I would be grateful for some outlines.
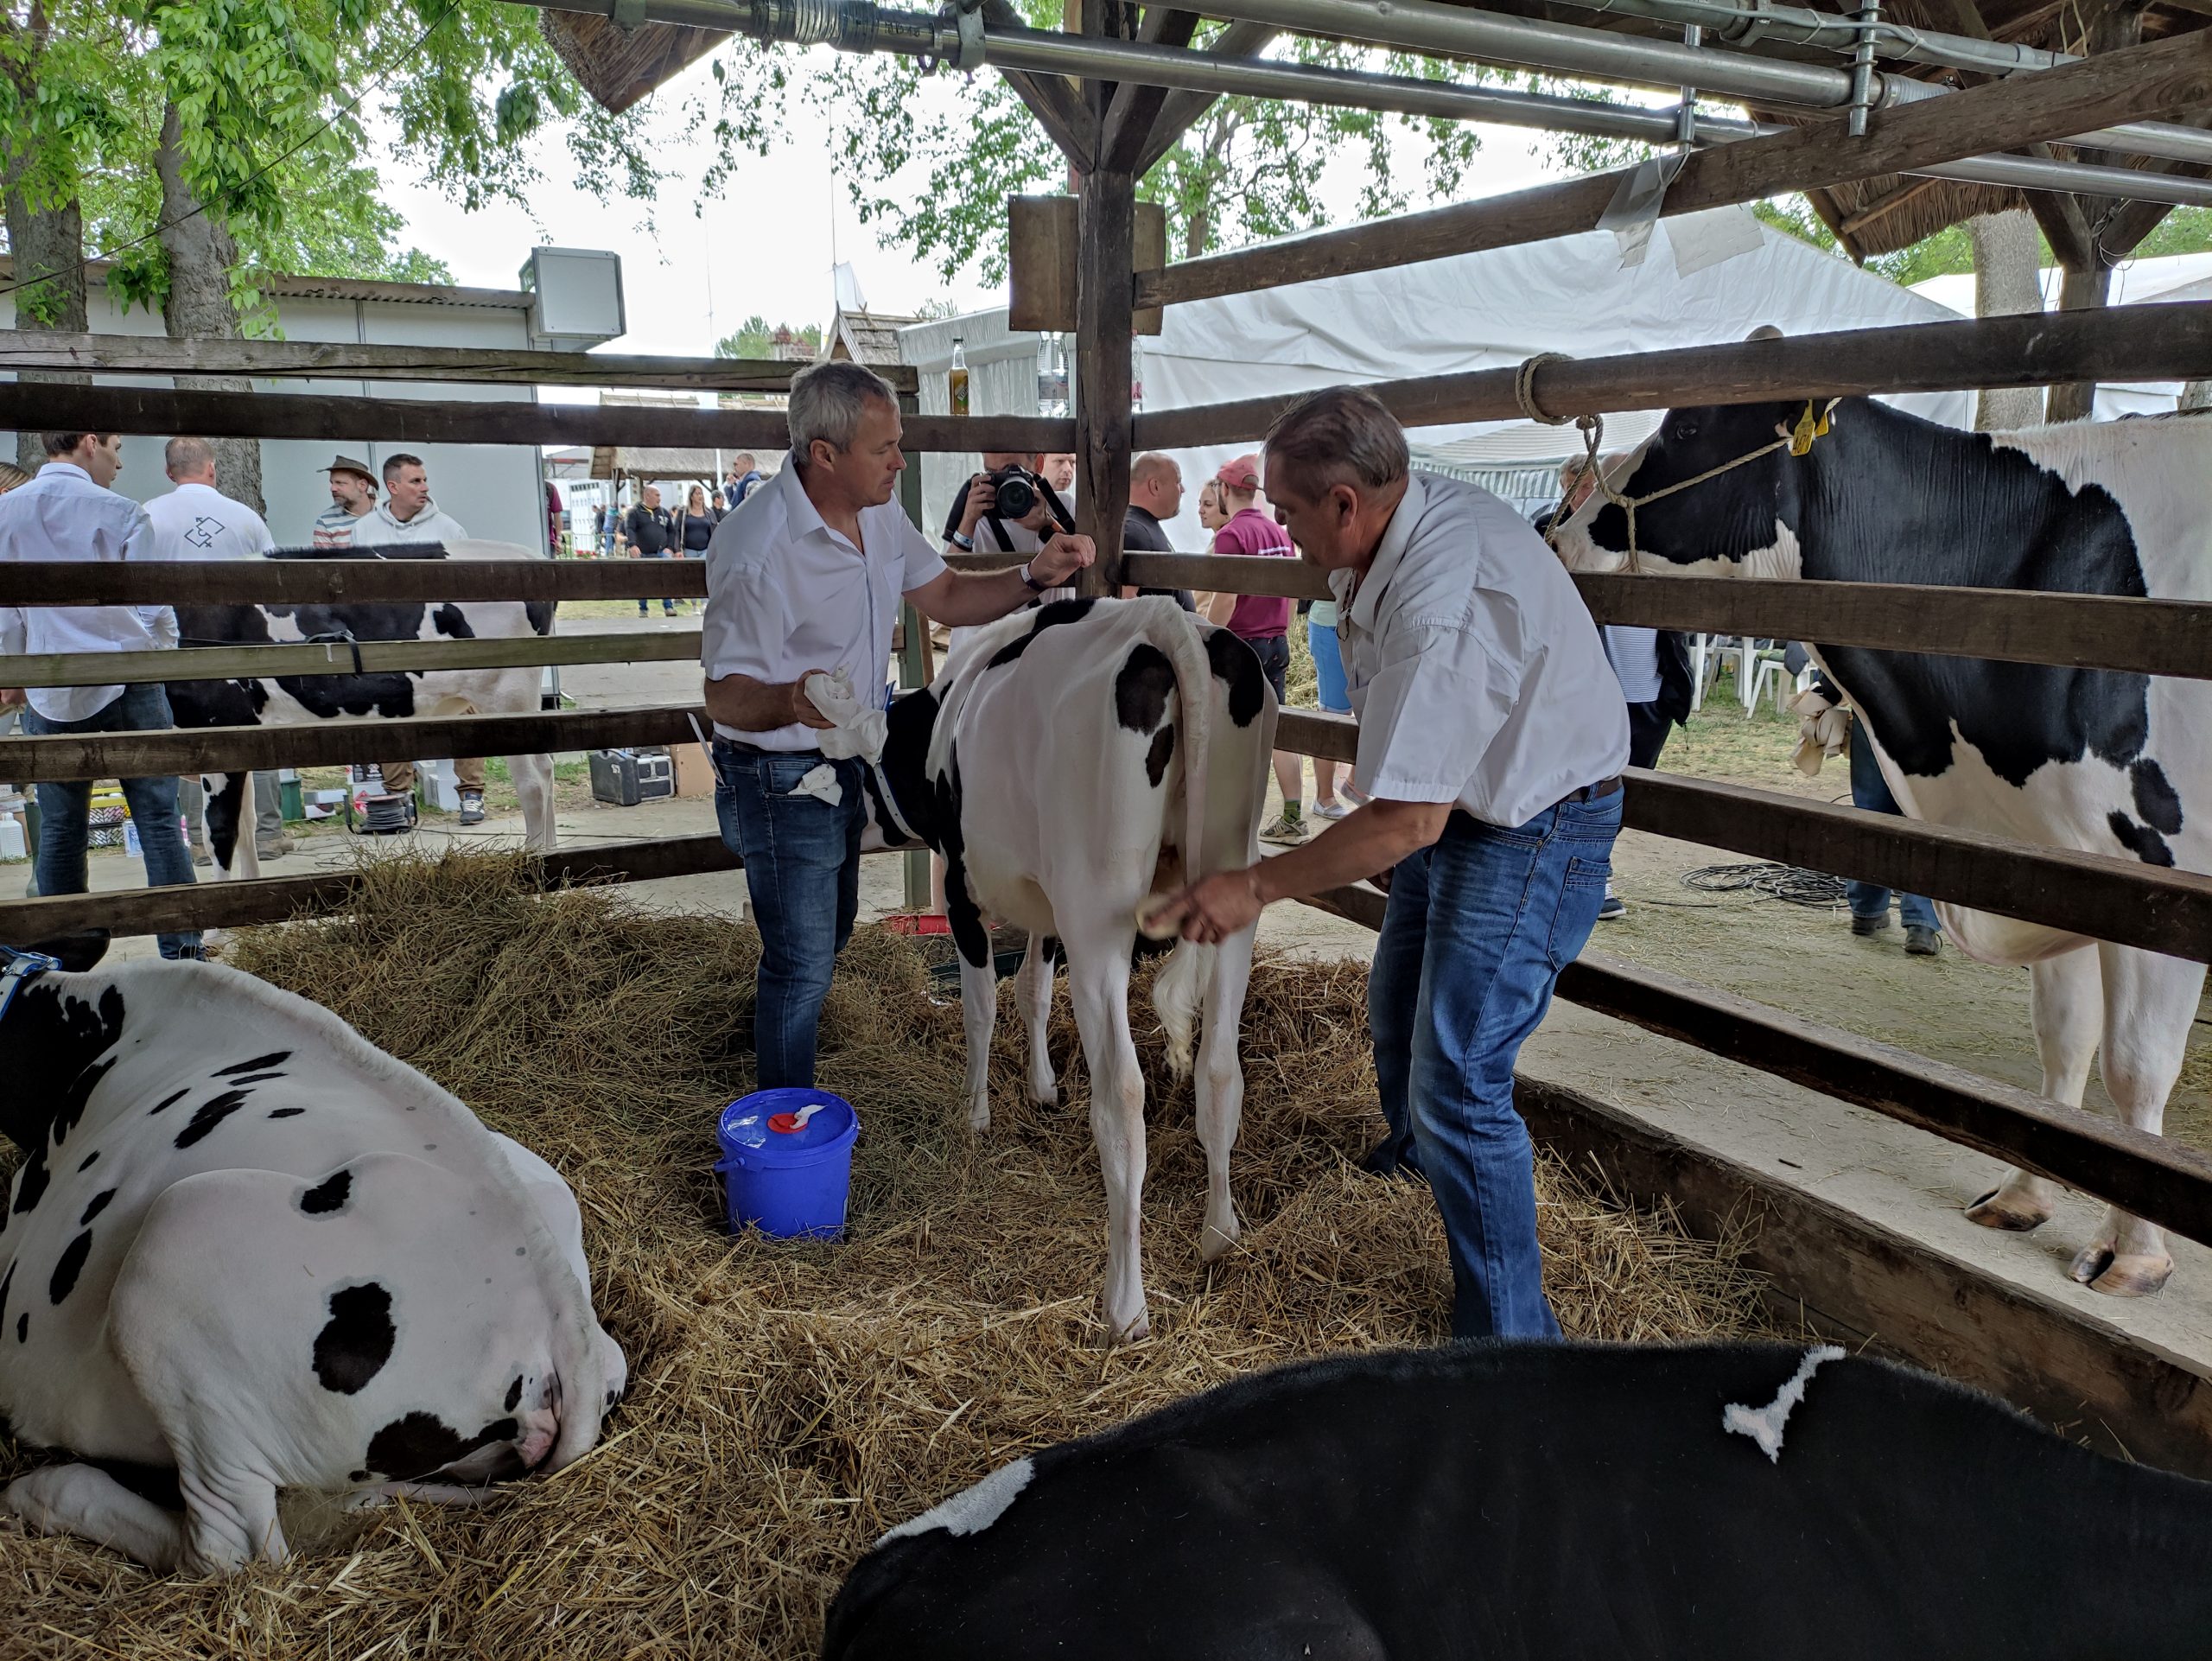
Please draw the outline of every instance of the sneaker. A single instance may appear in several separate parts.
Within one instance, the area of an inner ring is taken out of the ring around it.
[[[257,843],[257,856],[263,859],[281,858],[296,851],[297,845],[296,840],[288,835],[281,835],[270,842]]]
[[[1313,804],[1311,811],[1313,817],[1329,820],[1340,820],[1348,816],[1353,810],[1351,805],[1340,800],[1325,803],[1318,802]]]
[[[480,790],[461,790],[460,793],[459,823],[464,826],[482,824],[486,818],[483,802],[483,792]]]
[[[1293,818],[1285,813],[1258,832],[1260,841],[1281,845],[1298,845],[1308,838],[1308,830],[1301,818]]]
[[[1606,894],[1597,915],[1599,920],[1617,920],[1624,916],[1626,909],[1624,902],[1618,895],[1610,891]]]
[[[211,853],[204,843],[194,843],[190,844],[189,849],[193,864],[199,868],[210,868],[213,863]]]
[[[1916,925],[1906,926],[1904,951],[1909,955],[1934,957],[1940,953],[1941,937],[1938,930],[1931,926]]]
[[[1886,931],[1891,925],[1891,919],[1885,910],[1883,913],[1870,915],[1853,914],[1851,923],[1851,932],[1857,936],[1870,936]]]

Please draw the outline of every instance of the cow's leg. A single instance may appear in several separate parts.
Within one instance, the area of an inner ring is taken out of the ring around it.
[[[972,1130],[988,1130],[990,1120],[988,1076],[997,1002],[997,979],[989,933],[967,887],[964,865],[956,857],[947,860],[946,881],[948,917],[960,961],[963,1026],[967,1048],[968,1122]]]
[[[1229,1160],[1238,1135],[1244,1084],[1238,1052],[1242,1011],[1249,983],[1255,930],[1249,927],[1213,948],[1207,982],[1195,1089],[1198,1134],[1208,1160],[1208,1200],[1200,1244],[1201,1259],[1210,1262],[1224,1255],[1236,1240],[1239,1231],[1229,1182]]]
[[[1033,1104],[1050,1107],[1058,1102],[1057,1082],[1049,1048],[1049,1025],[1054,983],[1054,965],[1059,949],[1055,938],[1032,933],[1016,980],[1016,1000],[1027,1026],[1029,1044],[1027,1094]]]
[[[1098,918],[1065,931],[1071,1000],[1090,1077],[1091,1122],[1106,1190],[1109,1230],[1107,1270],[1101,1306],[1110,1343],[1147,1336],[1149,1327],[1141,1279],[1141,1207],[1146,1163],[1143,1080],[1127,1013],[1130,958],[1134,936],[1134,902],[1122,909],[1119,925]]]
[[[512,781],[517,792],[524,828],[525,848],[532,853],[549,853],[555,850],[556,843],[554,809],[553,763],[550,754],[510,755],[506,759]]]
[[[2137,1130],[2160,1134],[2165,1103],[2183,1062],[2188,1035],[2203,985],[2206,967],[2132,948],[2103,944],[2098,949],[2104,983],[2105,1034],[2100,1063],[2105,1087],[2120,1117]],[[2099,1291],[2118,1295],[2142,1295],[2159,1290],[2173,1270],[2160,1229],[2114,1206],[2107,1208],[2096,1235],[2073,1262],[2073,1277]]]
[[[2082,1104],[2089,1069],[2103,1026],[2102,986],[2099,957],[2094,950],[2087,947],[2031,964],[2031,1013],[2043,1074],[2042,1093],[2077,1109]],[[2050,1219],[2060,1190],[2059,1184],[2015,1168],[2008,1171],[1999,1186],[1967,1207],[1967,1218],[1985,1226],[2015,1231],[2031,1230]]]
[[[43,1467],[17,1480],[4,1491],[5,1506],[32,1531],[48,1534],[71,1534],[116,1550],[162,1575],[174,1572],[185,1558],[186,1532],[182,1518],[131,1492],[107,1473],[86,1464]]]

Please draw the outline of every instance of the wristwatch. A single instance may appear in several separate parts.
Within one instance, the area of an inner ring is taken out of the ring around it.
[[[1032,592],[1040,594],[1046,591],[1047,585],[1036,580],[1032,574],[1030,563],[1025,562],[1018,574],[1024,586]]]

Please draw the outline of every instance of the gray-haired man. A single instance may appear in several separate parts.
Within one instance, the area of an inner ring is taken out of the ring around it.
[[[820,1007],[856,913],[864,796],[859,761],[825,760],[817,734],[832,725],[804,692],[808,676],[843,671],[861,697],[886,704],[893,627],[901,594],[925,617],[955,627],[982,624],[1010,613],[1094,561],[1089,538],[1056,534],[1017,571],[956,573],[893,500],[904,460],[899,413],[888,384],[857,364],[830,361],[804,371],[791,382],[787,423],[793,449],[781,472],[718,527],[709,550],[702,651],[707,708],[714,721],[717,812],[725,844],[741,857],[763,950],[756,983],[755,1049],[760,1088],[811,1085]],[[838,788],[801,787],[826,767]]]

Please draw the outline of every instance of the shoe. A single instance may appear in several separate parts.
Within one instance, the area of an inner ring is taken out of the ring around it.
[[[1597,914],[1599,920],[1618,920],[1624,915],[1626,908],[1624,902],[1615,894],[1609,891],[1603,901]]]
[[[1871,936],[1885,931],[1891,926],[1891,920],[1887,911],[1871,916],[1853,914],[1851,922],[1851,932],[1856,936]]]
[[[1354,811],[1352,805],[1342,801],[1334,801],[1326,803],[1317,802],[1313,804],[1311,811],[1314,818],[1330,820],[1341,820]]]
[[[480,824],[485,821],[486,816],[483,802],[483,792],[480,790],[461,790],[460,793],[459,823],[463,825]]]
[[[1281,845],[1298,845],[1306,840],[1309,833],[1302,818],[1293,818],[1285,813],[1258,832],[1260,841]]]
[[[296,840],[288,835],[281,835],[272,841],[257,843],[257,856],[262,859],[271,859],[283,857],[296,851],[297,845]]]
[[[1906,926],[1904,951],[1909,955],[1934,957],[1940,953],[1941,934],[1936,927],[1922,925]]]
[[[1426,1180],[1410,1137],[1402,1141],[1394,1134],[1387,1134],[1357,1161],[1361,1169],[1370,1174],[1385,1177],[1399,1177],[1417,1181]]]
[[[213,865],[212,855],[204,843],[190,843],[189,850],[193,864],[198,868],[207,868]]]

